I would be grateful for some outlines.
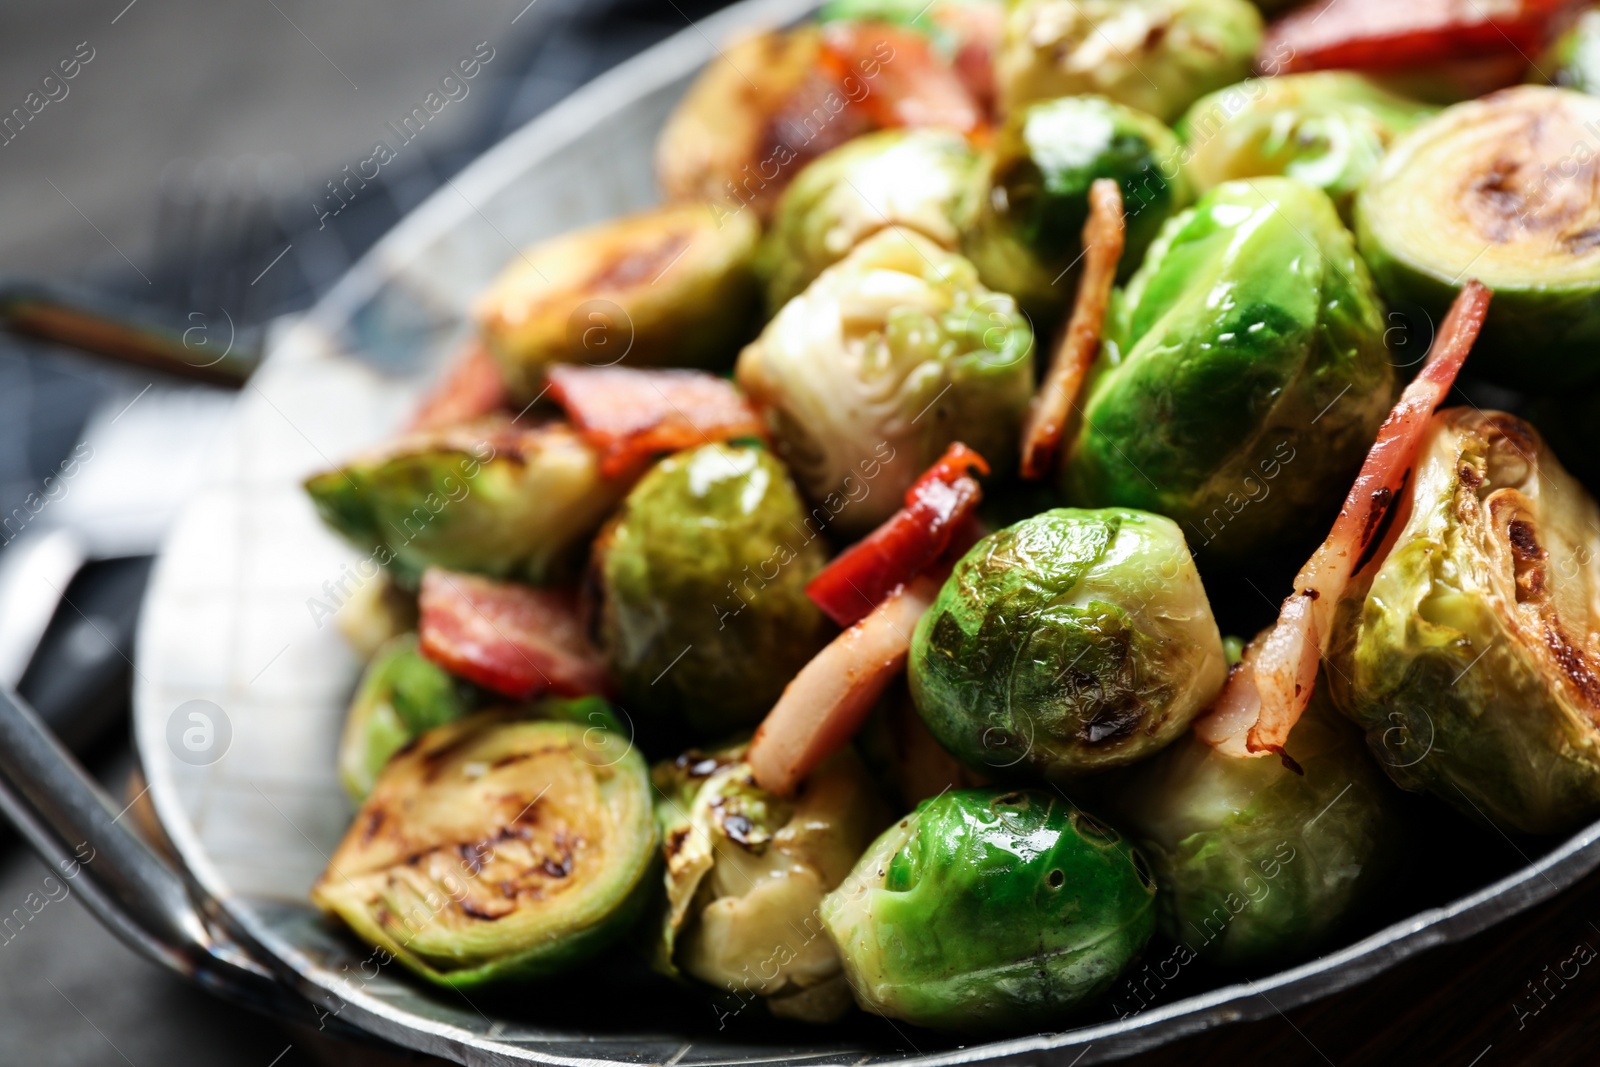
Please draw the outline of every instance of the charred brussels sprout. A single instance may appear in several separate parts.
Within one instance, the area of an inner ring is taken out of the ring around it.
[[[1326,191],[1346,218],[1350,218],[1354,197],[1397,136],[1436,112],[1435,108],[1403,98],[1352,72],[1329,71],[1251,79],[1196,101],[1176,127],[1186,144],[1186,172],[1202,193],[1228,180],[1270,175],[1285,175]]]
[[[339,748],[338,762],[341,781],[350,797],[359,802],[371,791],[374,781],[389,759],[413,738],[431,728],[459,719],[473,709],[468,687],[419,653],[416,634],[404,634],[387,642],[367,666],[350,707]]]
[[[1071,807],[1063,797],[1044,791],[960,790],[928,800],[874,842],[841,887],[824,899],[821,915],[838,947],[858,1003],[868,1011],[939,1029],[986,1032],[1058,1026],[1066,1014],[1105,992],[1146,943],[1155,926],[1155,889],[1142,858],[1112,830]]]
[[[1592,6],[1583,10],[1564,33],[1551,45],[1546,55],[1537,66],[1554,84],[1592,95],[1600,95],[1600,6]]]
[[[818,158],[799,174],[781,199],[761,255],[769,305],[774,311],[805,289],[824,269],[841,259],[864,239],[892,224],[912,228],[944,248],[953,249],[958,242],[957,217],[971,179],[976,156],[962,135],[946,129],[884,131],[858,138]]]
[[[1261,14],[1246,0],[1018,0],[1010,6],[995,70],[1001,107],[1007,114],[1032,101],[1092,92],[1149,113],[1171,123],[1201,95],[1246,78],[1263,33]]]
[[[599,638],[612,670],[631,702],[664,716],[680,716],[707,734],[753,724],[769,709],[788,681],[827,640],[825,619],[803,590],[826,560],[824,545],[806,525],[800,498],[783,467],[771,454],[759,448],[708,445],[666,458],[641,480],[596,544],[594,566],[600,590]]]
[[[1600,663],[1596,663],[1593,636],[1600,628],[1600,508],[1564,470],[1531,427],[1507,414],[1448,408],[1435,416],[1412,476],[1408,517],[1365,593],[1346,599],[1332,650],[1334,695],[1342,710],[1366,730],[1369,744],[1392,779],[1408,789],[1431,792],[1469,815],[1505,829],[1533,833],[1564,832],[1600,814]]]
[[[719,214],[707,205],[690,203],[664,207],[552,238],[516,257],[478,303],[481,330],[516,402],[532,402],[544,387],[544,371],[551,363],[566,362],[594,365],[726,367],[754,326],[759,290],[753,267],[760,229],[752,212]]]
[[[980,453],[997,470],[1013,464],[1021,427],[1033,389],[1033,331],[1011,297],[984,289],[971,263],[909,230],[893,226],[864,241],[783,308],[739,358],[737,381],[767,418],[779,450],[813,503],[819,524],[845,536],[867,532],[899,508],[904,491],[958,438]]]
[[[566,706],[557,701],[546,720],[510,721],[499,713],[481,713],[430,731],[388,764],[311,894],[318,906],[347,923],[358,936],[432,982],[460,988],[554,973],[599,951],[632,924],[648,897],[658,844],[645,762],[624,734],[570,720]]]
[[[574,572],[588,540],[631,485],[631,478],[602,478],[596,452],[564,424],[517,429],[502,420],[409,436],[379,452],[307,480],[305,486],[322,520],[370,557],[361,564],[362,579],[371,564],[387,566],[403,584],[414,587],[427,565],[548,584]]]
[[[1398,140],[1357,199],[1357,231],[1361,249],[1382,292],[1392,302],[1418,304],[1438,323],[1469,273],[1496,294],[1473,353],[1475,372],[1519,388],[1545,392],[1600,379],[1600,197],[1595,196],[1593,131],[1600,128],[1600,99],[1564,89],[1524,86],[1451,107]]]
[[[1128,232],[1123,262],[1132,271],[1166,219],[1193,199],[1181,166],[1179,143],[1171,130],[1149,115],[1096,96],[1080,96],[1034,104],[1014,112],[1002,128],[988,157],[985,189],[980,192],[962,246],[987,286],[1013,294],[1035,316],[1057,315],[1069,300],[1075,283],[1064,277],[1082,256],[1081,233],[1087,216],[1089,187],[1099,178],[1114,178],[1121,187]]]
[[[1197,552],[1233,559],[1322,530],[1345,492],[1390,406],[1396,375],[1386,352],[1382,304],[1327,195],[1294,180],[1270,177],[1223,184],[1171,221],[1126,289],[1082,403],[1084,416],[1063,475],[1063,489],[1073,503],[1147,508],[1179,521]]]
[[[1359,735],[1319,695],[1290,734],[1288,748],[1303,774],[1274,759],[1235,758],[1223,754],[1191,735],[1140,769],[1121,789],[1124,820],[1152,864],[1159,889],[1159,925],[1166,936],[1196,954],[1233,967],[1305,958],[1324,944],[1381,883],[1399,846],[1393,789],[1374,765]]]
[[[741,746],[712,753],[691,752],[655,768],[656,811],[665,844],[667,912],[657,947],[657,965],[670,973],[684,972],[740,999],[759,995],[776,1016],[826,1023],[844,1015],[853,1004],[836,950],[817,916],[822,897],[843,881],[870,841],[891,819],[859,759],[847,748],[812,773],[794,799],[778,798],[755,785]]]
[[[1182,534],[1169,519],[1128,509],[1053,509],[982,539],[960,562],[913,633],[908,669],[912,695],[928,728],[949,751],[981,773],[1057,781],[1138,761],[1177,738],[1219,691],[1226,676],[1220,634]]]

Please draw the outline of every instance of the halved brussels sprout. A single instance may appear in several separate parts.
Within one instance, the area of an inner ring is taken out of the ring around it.
[[[1407,789],[1431,792],[1470,816],[1507,830],[1535,833],[1565,832],[1600,815],[1600,679],[1593,635],[1600,631],[1600,507],[1560,465],[1530,425],[1503,413],[1456,408],[1436,413],[1412,475],[1406,520],[1366,591],[1346,598],[1331,651],[1333,694],[1341,709],[1367,731],[1368,741],[1391,778]]]
[[[420,654],[417,635],[410,632],[387,641],[367,666],[347,714],[338,754],[340,780],[350,797],[358,803],[369,794],[377,777],[392,756],[422,732],[461,718],[472,710],[473,702],[468,686]]]
[[[1383,309],[1364,266],[1327,195],[1292,179],[1267,177],[1223,184],[1170,222],[1126,290],[1082,400],[1083,420],[1062,475],[1063,490],[1074,504],[1142,507],[1177,519],[1197,553],[1232,559],[1324,531],[1393,401],[1395,373],[1386,349]]]
[[[1223,754],[1191,734],[1119,785],[1119,813],[1155,869],[1161,932],[1193,953],[1229,966],[1289,961],[1311,955],[1379,888],[1397,851],[1399,821],[1392,788],[1373,763],[1357,731],[1339,717],[1320,692],[1292,731],[1288,745],[1300,772],[1275,759],[1238,758]]]
[[[1548,77],[1553,84],[1592,95],[1600,95],[1600,6],[1591,6],[1582,10],[1573,21],[1571,26],[1558,37],[1535,68]]]
[[[1361,251],[1388,300],[1416,304],[1437,321],[1470,275],[1496,294],[1472,356],[1476,373],[1515,387],[1545,392],[1600,379],[1600,198],[1595,195],[1596,130],[1600,130],[1600,99],[1564,89],[1524,86],[1451,107],[1398,140],[1357,199],[1357,230]]]
[[[1032,101],[1092,92],[1149,113],[1166,122],[1173,121],[1200,96],[1246,78],[1263,35],[1262,15],[1246,0],[1018,0],[1010,6],[996,68],[1001,108],[1007,114]]]
[[[479,301],[477,313],[481,331],[516,403],[529,403],[542,393],[545,369],[552,363],[567,362],[599,366],[679,366],[725,369],[755,326],[759,289],[752,265],[761,229],[753,213],[718,214],[709,205],[691,203],[665,206],[549,239],[515,257]]]
[[[939,1029],[986,1032],[1058,1027],[1070,1012],[1105,992],[1145,945],[1155,926],[1155,888],[1142,857],[1113,830],[1077,810],[1065,798],[1043,791],[960,790],[926,801],[874,842],[841,887],[824,898],[821,915],[838,947],[858,1003],[868,1011]]]
[[[1013,294],[1033,316],[1057,316],[1071,299],[1076,275],[1068,276],[1082,256],[1081,234],[1087,217],[1089,188],[1097,178],[1114,178],[1121,187],[1127,231],[1123,263],[1130,274],[1167,218],[1193,199],[1182,170],[1178,140],[1172,131],[1152,116],[1097,96],[1076,96],[1038,103],[1014,111],[1001,129],[987,158],[986,186],[978,195],[971,224],[963,235],[962,250],[975,263],[986,286]]]
[[[311,894],[316,905],[347,923],[357,935],[425,978],[441,985],[469,988],[491,982],[549,975],[592,955],[613,941],[635,920],[650,891],[658,841],[645,762],[623,733],[570,720],[562,702],[554,702],[555,721],[508,721],[502,713],[484,712],[432,730],[389,762]]]
[[[1228,180],[1281,174],[1323,189],[1332,197],[1344,218],[1350,218],[1355,195],[1376,167],[1394,138],[1433,114],[1438,109],[1398,96],[1355,72],[1325,71],[1250,79],[1197,100],[1176,127],[1186,144],[1186,172],[1202,193]]]
[[[1220,635],[1182,533],[1170,519],[1129,509],[1055,509],[990,534],[960,561],[914,632],[908,665],[912,697],[931,732],[950,752],[983,774],[1058,781],[1135,762],[1176,739],[1219,691],[1226,676]]]
[[[360,565],[362,579],[381,565],[412,588],[428,565],[548,584],[574,572],[589,538],[631,485],[634,477],[603,478],[595,451],[568,427],[557,423],[521,429],[502,418],[466,426],[412,435],[338,469],[308,478],[304,485],[323,521],[370,557]]]
[[[681,716],[704,734],[755,724],[769,709],[789,680],[827,640],[827,621],[803,590],[826,562],[826,548],[809,528],[798,494],[782,464],[764,449],[715,444],[676,454],[661,461],[628,496],[619,514],[596,541],[594,569],[600,590],[599,637],[612,669],[630,702],[663,716]]]
[[[858,138],[816,159],[802,170],[781,198],[759,259],[767,279],[768,306],[775,311],[806,288],[824,269],[841,259],[864,239],[892,224],[913,229],[944,248],[954,250],[959,240],[957,218],[971,181],[976,156],[965,137],[949,129],[888,130]]]
[[[867,239],[784,307],[740,356],[735,375],[740,385],[767,418],[779,450],[812,503],[819,525],[848,538],[872,529],[900,507],[905,490],[958,438],[977,451],[997,470],[1013,464],[1021,427],[1033,389],[1033,331],[1011,297],[984,289],[971,263],[910,230],[892,226]]]
[[[759,788],[743,758],[744,744],[711,753],[692,751],[653,768],[657,810],[666,856],[667,912],[657,947],[657,965],[672,975],[680,970],[740,999],[761,997],[774,1015],[817,1023],[835,1021],[853,1005],[837,952],[818,915],[823,895],[841,884],[872,839],[891,819],[859,758],[847,748],[816,769],[793,799],[779,798]]]

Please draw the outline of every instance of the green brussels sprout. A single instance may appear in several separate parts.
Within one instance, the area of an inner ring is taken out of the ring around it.
[[[1016,0],[1009,8],[995,71],[1002,111],[1008,114],[1032,101],[1093,92],[1171,123],[1202,95],[1246,78],[1263,36],[1262,15],[1246,0]]]
[[[1592,95],[1600,95],[1600,6],[1590,6],[1580,12],[1569,27],[1550,46],[1545,55],[1536,66],[1536,72],[1542,72],[1553,84]]]
[[[566,425],[554,424],[520,429],[499,418],[477,424],[411,435],[383,450],[308,479],[304,484],[322,521],[368,555],[359,568],[362,580],[376,576],[366,571],[383,565],[403,584],[413,588],[428,564],[547,585],[574,574],[589,539],[631,485],[631,478],[602,478],[597,453]]]
[[[912,695],[929,730],[952,754],[980,772],[1058,781],[1135,762],[1176,739],[1220,691],[1226,676],[1220,633],[1181,531],[1170,519],[1129,509],[1055,509],[986,536],[959,562],[914,631],[907,669]]]
[[[348,794],[358,803],[370,793],[376,778],[392,756],[419,734],[467,715],[474,705],[469,687],[420,654],[416,634],[408,632],[387,642],[367,665],[347,714],[337,759],[341,781]]]
[[[767,418],[778,449],[813,504],[817,523],[849,538],[874,528],[900,507],[905,490],[958,438],[979,452],[997,470],[1014,464],[1021,427],[1034,387],[1034,334],[1012,298],[981,287],[973,264],[910,230],[892,226],[867,239],[786,305],[739,357],[736,380]]]
[[[768,307],[775,311],[804,290],[825,268],[837,262],[864,239],[892,224],[911,228],[946,249],[954,249],[959,239],[956,220],[977,159],[965,137],[949,129],[887,130],[857,138],[817,158],[799,173],[781,198],[759,259],[767,280]]]
[[[1529,425],[1504,413],[1457,408],[1436,413],[1413,471],[1406,520],[1364,594],[1359,589],[1342,603],[1330,652],[1332,693],[1341,710],[1362,727],[1390,778],[1407,789],[1430,792],[1472,817],[1510,832],[1563,833],[1600,815],[1600,734],[1593,711],[1600,696],[1591,637],[1600,629],[1600,510]]]
[[[741,745],[710,753],[692,751],[655,767],[656,811],[664,842],[667,909],[656,948],[656,966],[674,976],[681,971],[739,998],[760,997],[774,1015],[819,1023],[840,1019],[853,1005],[836,950],[817,913],[824,895],[841,884],[869,843],[891,819],[870,777],[853,750],[841,751],[816,770],[793,799],[776,797],[756,786]]]
[[[1338,70],[1250,79],[1197,100],[1176,127],[1186,144],[1186,172],[1202,193],[1228,180],[1282,174],[1324,190],[1333,198],[1345,220],[1351,217],[1355,195],[1376,167],[1394,138],[1435,113],[1437,109],[1396,95],[1358,74]]]
[[[530,403],[543,392],[545,367],[558,362],[610,365],[725,368],[754,327],[760,293],[753,266],[761,225],[752,212],[718,212],[702,203],[668,205],[549,239],[517,256],[479,301],[477,313],[481,332],[515,402]]]
[[[1474,372],[1505,385],[1532,391],[1554,391],[1600,380],[1600,198],[1593,194],[1594,131],[1600,130],[1600,99],[1563,88],[1523,86],[1451,107],[1397,140],[1358,197],[1356,213],[1359,246],[1381,291],[1391,303],[1419,305],[1437,323],[1469,276],[1495,292],[1473,354]]]
[[[1321,689],[1292,731],[1287,745],[1302,774],[1276,759],[1237,758],[1220,753],[1191,734],[1139,770],[1122,786],[1118,813],[1149,859],[1159,888],[1158,911],[1162,933],[1194,954],[1230,966],[1278,963],[1304,958],[1328,942],[1339,926],[1379,888],[1397,851],[1399,818],[1392,788],[1374,764],[1358,732],[1337,715]]]
[[[1155,926],[1155,889],[1142,856],[1113,831],[1049,791],[1003,790],[953,790],[927,801],[873,842],[842,886],[823,899],[822,917],[838,948],[858,1004],[868,1011],[939,1029],[985,1032],[1058,1027],[1064,1015],[1104,993],[1147,942]]]
[[[1097,96],[1078,96],[1037,103],[1014,111],[1001,129],[987,160],[986,188],[978,195],[971,224],[963,234],[962,251],[975,263],[985,286],[1013,294],[1034,316],[1055,317],[1069,301],[1075,282],[1063,280],[1082,257],[1081,233],[1087,216],[1089,188],[1096,179],[1113,178],[1121,187],[1127,230],[1123,266],[1131,273],[1167,218],[1192,200],[1189,182],[1182,172],[1178,140],[1171,130],[1150,115]]]
[[[343,920],[359,937],[433,983],[465,989],[492,982],[550,975],[597,953],[628,929],[650,897],[658,844],[645,762],[623,733],[571,720],[589,701],[554,702],[533,711],[547,718],[509,722],[503,713],[485,712],[430,730],[389,762],[311,894],[322,910]]]
[[[661,716],[681,716],[703,734],[753,725],[768,711],[792,676],[827,642],[827,621],[803,590],[827,560],[824,544],[802,526],[805,516],[799,496],[781,463],[764,449],[713,444],[667,457],[641,480],[596,543],[594,569],[600,592],[599,639],[613,673],[630,701]]]
[[[1296,538],[1323,534],[1391,405],[1396,376],[1385,346],[1384,311],[1352,242],[1325,193],[1291,179],[1268,177],[1223,184],[1170,222],[1125,291],[1082,401],[1083,419],[1062,474],[1062,489],[1074,504],[1140,506],[1182,523],[1197,553],[1235,560]]]

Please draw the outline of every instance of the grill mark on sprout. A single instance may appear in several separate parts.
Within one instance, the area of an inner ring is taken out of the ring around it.
[[[673,233],[668,239],[646,249],[626,254],[608,263],[590,278],[588,287],[595,290],[624,288],[654,279],[690,244],[688,237],[681,233]]]
[[[1548,617],[1544,620],[1544,640],[1553,657],[1571,683],[1578,689],[1591,708],[1600,705],[1600,680],[1593,671],[1586,656],[1570,644],[1554,618]]]
[[[374,809],[368,814],[362,835],[362,844],[370,844],[382,827],[387,817],[386,811],[380,807]]]
[[[493,922],[513,913],[515,908],[508,909],[496,912],[489,911],[475,904],[469,899],[464,899],[458,903],[459,909],[468,916],[478,920]]]

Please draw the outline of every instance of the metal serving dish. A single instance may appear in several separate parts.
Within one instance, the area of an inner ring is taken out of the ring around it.
[[[136,680],[136,737],[156,813],[172,844],[176,867],[158,859],[123,830],[116,811],[7,693],[0,692],[0,801],[53,863],[94,849],[78,883],[105,920],[139,948],[220,991],[319,1026],[351,1027],[466,1064],[838,1064],[1088,1064],[1113,1060],[1219,1024],[1265,1016],[1351,986],[1430,946],[1466,937],[1547,898],[1600,865],[1600,824],[1564,841],[1510,845],[1508,866],[1447,881],[1417,908],[1408,897],[1349,946],[1291,970],[1239,980],[1198,973],[1134,1015],[1092,1017],[1060,1032],[970,1046],[868,1017],[840,1030],[807,1031],[741,1016],[615,963],[535,989],[492,997],[434,990],[371,964],[368,952],[313,913],[305,896],[352,815],[334,773],[334,744],[358,667],[327,614],[360,581],[354,553],[320,527],[299,484],[304,476],[389,435],[463,334],[471,299],[522,244],[652,202],[654,135],[695,72],[739,29],[788,23],[808,14],[813,0],[748,0],[685,31],[595,82],[488,153],[400,224],[276,348],[244,394],[209,481],[178,525],[156,570],[143,614]]]

